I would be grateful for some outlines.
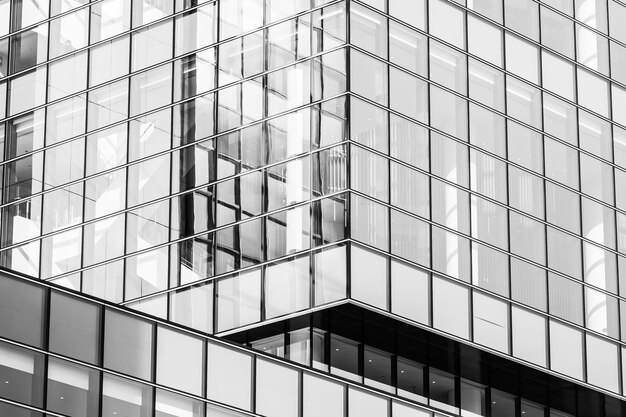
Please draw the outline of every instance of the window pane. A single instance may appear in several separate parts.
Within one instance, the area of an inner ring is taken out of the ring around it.
[[[566,146],[549,138],[545,138],[546,172],[546,176],[575,189],[579,188],[578,168],[579,164],[578,157],[578,153],[576,150]]]
[[[265,269],[265,311],[266,319],[301,310],[309,307],[309,288],[310,284],[309,273],[309,256],[306,256],[267,266]]]
[[[464,187],[469,187],[469,164],[468,147],[465,145],[447,137],[433,132],[431,135],[431,156],[430,160],[432,173],[442,178]],[[444,118],[444,114],[445,104],[440,109],[441,112],[440,117]],[[450,108],[447,108],[447,114],[450,115]],[[435,210],[433,206],[432,214],[435,216]],[[457,208],[460,213],[462,209]],[[454,207],[448,206],[449,209]]]
[[[431,413],[421,409],[411,407],[403,403],[393,402],[392,405],[392,415],[395,417],[430,417]]]
[[[0,378],[3,382],[0,386],[0,397],[20,402],[37,407],[41,407],[43,402],[44,355],[8,344],[0,343]],[[24,323],[22,317],[15,322]],[[2,404],[0,403],[0,413],[3,413]],[[11,292],[10,294],[15,298],[16,292]],[[13,414],[9,413],[2,415],[13,416]],[[8,280],[3,276],[2,281]]]
[[[46,67],[44,66],[26,74],[17,77],[12,79],[9,86],[9,114],[12,115],[19,113],[25,110],[39,106],[45,101],[46,85]]]
[[[430,228],[428,224],[416,218],[394,210],[391,210],[391,252],[406,259],[419,263],[426,266],[430,266]]]
[[[176,39],[175,52],[176,56],[189,52],[193,50],[202,48],[216,41],[216,26],[214,22],[214,12],[215,8],[214,4],[209,4],[177,17],[175,22],[176,28]]]
[[[391,21],[389,24],[389,60],[394,63],[406,69],[424,76],[427,74],[427,37],[396,22]],[[404,2],[408,4],[409,0],[390,0],[390,9],[394,3]],[[415,2],[411,2],[409,13],[419,9],[414,6]],[[404,13],[404,18],[408,15]]]
[[[585,287],[585,313],[586,327],[613,338],[619,338],[618,313],[618,299],[589,287]]]
[[[130,115],[132,116],[152,110],[165,105],[171,102],[172,74],[172,68],[170,64],[166,64],[140,74],[133,76],[131,80]]]
[[[495,416],[504,417],[516,417],[516,397],[496,390],[491,388],[491,395],[492,403],[490,407],[491,411],[491,415]]]
[[[578,25],[576,25],[577,60],[584,65],[608,76],[609,68],[609,47],[607,39],[585,27]]]
[[[582,333],[574,328],[552,320],[550,322],[550,358],[551,369],[579,379],[583,379],[583,362]]]
[[[458,405],[458,400],[455,381],[458,377],[448,373],[431,369],[430,372],[430,404],[454,414],[459,414],[459,410],[456,406]]]
[[[166,60],[172,57],[173,49],[173,23],[172,19],[153,25],[132,34],[132,48],[133,52],[132,61],[132,70],[135,71]]]
[[[509,165],[509,182],[508,186],[509,192],[509,205],[531,215],[543,219],[544,217],[544,181],[539,177],[515,167]]]
[[[276,417],[291,417],[298,414],[299,405],[299,373],[295,370],[259,358],[256,362],[256,412],[265,415]]]
[[[93,43],[113,36],[126,31],[130,29],[130,8],[131,2],[124,0],[105,0],[91,6],[91,42]]]
[[[389,169],[388,167],[389,161],[385,158],[357,146],[351,146],[351,162],[352,188],[365,194],[383,201],[387,202],[389,198]]]
[[[426,122],[428,115],[428,97],[427,84],[423,81],[403,71],[391,67],[390,74],[390,107],[395,110],[420,121]]]
[[[45,308],[45,292],[44,288],[29,284],[21,280],[6,277],[0,280],[0,335],[9,339],[35,346],[42,347],[43,341],[43,316]]]
[[[11,37],[11,67],[13,73],[21,71],[34,66],[46,60],[47,53],[48,35],[47,37],[48,28],[48,24],[43,24],[35,28],[25,31]],[[7,75],[5,70],[4,76]]]
[[[507,297],[509,293],[509,268],[508,255],[477,243],[472,241],[472,284]]]
[[[387,153],[388,147],[388,112],[378,107],[356,98],[351,98],[351,104],[350,127],[351,139],[361,144],[385,153]]]
[[[583,325],[583,313],[582,286],[578,283],[563,277],[549,273],[549,299],[550,313],[580,325]]]
[[[513,355],[519,358],[532,362],[541,366],[546,366],[546,325],[544,317],[526,310],[513,306],[512,315]]]
[[[507,76],[507,113],[511,116],[523,122],[531,125],[537,128],[541,128],[541,117],[542,113],[541,100],[541,91],[537,88],[517,80],[510,76]]]
[[[430,299],[429,294],[430,278],[429,274],[421,270],[400,262],[392,260],[391,269],[391,311],[401,316],[428,325],[430,312],[429,301]]]
[[[377,396],[355,389],[351,387],[348,392],[349,405],[348,406],[348,417],[360,417],[368,415],[374,415],[378,417],[383,417],[388,416],[388,401],[386,398]]]
[[[173,2],[154,2],[147,0],[135,0],[133,3],[133,27],[137,27],[149,23],[167,16],[173,13]]]
[[[53,290],[51,296],[50,319],[50,334],[49,347],[51,351],[65,355],[97,365],[99,361],[100,331],[100,309],[98,305],[86,302]]]
[[[151,380],[152,372],[152,365],[153,325],[149,322],[112,310],[106,310],[104,342],[104,367],[108,368],[147,380]]]
[[[506,69],[520,76],[533,83],[538,83],[538,50],[536,46],[515,36],[511,35],[507,32],[505,39],[506,39]]]
[[[353,238],[382,250],[388,250],[389,244],[389,236],[388,221],[389,211],[387,207],[366,198],[353,194],[351,196],[351,210],[352,214],[351,229],[351,234]]]
[[[89,29],[88,18],[88,8],[84,8],[73,13],[67,14],[50,22],[50,42],[49,59],[65,54],[81,48],[87,45],[88,29]]]
[[[431,34],[462,49],[465,47],[464,36],[465,31],[464,26],[465,16],[463,11],[451,5],[447,2],[440,0],[431,0],[429,3],[429,26]]]
[[[204,414],[205,403],[201,401],[179,395],[163,390],[157,389],[156,394],[156,401],[155,406],[156,410],[155,417],[170,417],[174,416],[181,417],[204,417],[205,413]],[[209,414],[212,416],[218,414]]]
[[[469,94],[471,98],[500,111],[504,111],[504,73],[478,61],[470,58],[469,61]]]
[[[323,250],[314,254],[314,263],[313,267],[314,273],[315,305],[317,306],[341,299],[346,296],[346,287],[347,283],[346,274],[346,246],[338,246]]]
[[[570,100],[574,100],[574,66],[570,63],[552,54],[542,51],[542,80],[544,88],[546,88]]]
[[[213,333],[213,282],[202,284],[171,293],[170,304],[170,319],[175,322],[192,328],[198,330],[209,333]]]
[[[94,86],[121,76],[127,74],[129,70],[129,51],[130,43],[128,35],[102,44],[90,49],[90,73],[89,77],[90,86]]]
[[[431,86],[430,93],[430,106],[431,117],[430,122],[432,126],[458,138],[467,142],[468,127],[468,105],[466,100],[437,87]]]
[[[619,377],[618,373],[619,367],[618,347],[614,344],[610,342],[590,334],[586,334],[587,359],[587,381],[592,384],[614,392],[619,392]]]
[[[603,79],[591,73],[580,68],[577,69],[578,82],[578,100],[580,104],[608,118],[609,105],[608,96],[608,83]]]
[[[367,51],[377,55],[383,58],[387,58],[387,19],[381,15],[357,4],[350,4],[350,39],[351,43]]]
[[[472,236],[477,238],[483,241],[503,249],[508,249],[507,216],[507,210],[503,207],[481,198],[473,195],[470,199],[472,222]]]
[[[529,37],[534,40],[538,41],[539,30],[538,25],[539,21],[538,8],[538,4],[530,1],[509,0],[505,0],[505,25],[512,29]]]
[[[202,370],[204,344],[203,340],[198,338],[189,336],[185,334],[162,327],[158,327],[157,354],[157,382],[169,386],[198,395],[202,395],[203,368]]]
[[[389,14],[406,22],[420,29],[425,30],[425,0],[388,0]]]
[[[303,417],[317,417],[321,416],[330,417],[344,417],[344,407],[345,385],[305,373],[303,379],[303,409],[304,407]]]
[[[241,326],[258,321],[260,317],[261,270],[253,270],[240,275],[220,280],[217,283],[218,305],[218,331],[226,330]]]
[[[546,272],[545,270],[515,258],[511,258],[511,293],[513,299],[535,308],[545,311],[547,306],[546,281]]]
[[[572,105],[554,96],[544,93],[543,98],[544,130],[548,133],[568,142],[573,145],[577,146],[577,131],[576,108]]]
[[[153,387],[114,376],[105,373],[103,378],[102,407],[102,416],[120,415],[124,416],[148,416],[152,414],[152,393]]]
[[[572,21],[561,15],[545,7],[541,7],[541,42],[548,47],[573,59],[574,57],[574,25]],[[564,12],[565,7],[561,4],[557,9]]]
[[[351,50],[350,56],[352,72],[350,75],[351,83],[351,90],[356,93],[381,104],[386,105],[388,96],[387,87],[387,65],[382,62],[355,50]]]
[[[581,253],[582,255],[581,241],[577,238],[570,235],[549,227],[547,230],[548,248],[548,266],[556,270],[578,279],[582,279],[582,266]]]
[[[470,264],[471,260],[469,239],[444,230],[437,227],[432,227],[432,244],[433,254],[432,265],[434,269],[458,279],[468,282],[470,281]]]
[[[508,303],[502,301],[473,290],[473,320],[474,342],[487,346],[505,353],[509,353],[509,312]]]
[[[356,245],[352,245],[350,254],[351,258],[351,298],[355,299],[382,309],[387,309],[388,278],[387,274],[388,266],[388,261],[387,257],[376,252],[366,250]]]
[[[509,215],[510,232],[511,236],[516,236],[516,239],[511,241],[511,252],[519,255],[536,262],[543,264],[545,263],[545,226],[541,223],[511,211]]]
[[[463,338],[469,339],[469,291],[467,287],[461,285],[440,277],[433,276],[433,325],[437,328]]]
[[[207,398],[250,411],[252,396],[252,357],[249,355],[236,350],[224,347],[213,343],[209,343],[208,348],[207,381]]]
[[[99,390],[99,380],[100,373],[96,370],[80,366],[54,358],[50,358],[48,363],[47,408],[52,411],[67,415],[78,416],[87,416],[98,415],[100,393]]]
[[[390,115],[390,122],[391,135],[390,140],[390,152],[391,156],[419,168],[428,169],[429,161],[429,150],[428,141],[429,131],[425,128],[415,123],[395,115]]]
[[[468,52],[476,55],[498,66],[502,66],[502,30],[491,24],[470,14],[468,17]]]
[[[48,100],[53,100],[64,97],[82,90],[86,88],[87,76],[87,52],[82,52],[57,61],[49,65],[48,92]]]
[[[262,2],[258,0],[251,1],[239,0],[227,0],[219,3],[220,11],[219,10],[220,21],[220,39],[225,39],[251,30],[261,26],[263,22],[263,9]]]
[[[94,130],[125,119],[128,115],[128,80],[126,79],[92,90],[88,94],[88,130]]]

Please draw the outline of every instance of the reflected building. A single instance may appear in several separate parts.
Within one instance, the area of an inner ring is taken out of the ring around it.
[[[524,417],[626,416],[626,28],[626,2],[613,0],[0,0],[0,178],[0,416],[100,416],[438,417],[447,416]]]

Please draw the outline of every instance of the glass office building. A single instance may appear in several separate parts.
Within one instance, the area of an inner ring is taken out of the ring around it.
[[[0,0],[0,267],[0,416],[118,416],[419,417],[425,416],[554,417],[626,415],[626,1],[609,0]]]

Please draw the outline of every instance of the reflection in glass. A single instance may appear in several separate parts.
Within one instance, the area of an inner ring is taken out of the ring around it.
[[[256,269],[239,275],[219,280],[217,284],[218,320],[218,327],[217,331],[222,331],[241,326],[258,321],[260,317],[261,269]]]
[[[83,8],[75,12],[65,15],[50,22],[50,45],[49,58],[51,59],[82,48],[87,45],[88,32],[89,28],[88,12],[88,8]]]
[[[91,21],[90,25],[91,31],[91,42],[93,43],[116,35],[130,29],[130,11],[131,2],[123,0],[105,0],[100,2],[96,2],[91,8]]]

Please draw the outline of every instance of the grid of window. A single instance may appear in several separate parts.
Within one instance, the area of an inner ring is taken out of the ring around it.
[[[357,417],[363,415],[363,407],[369,404],[378,410],[375,416],[412,417],[441,417],[445,416],[374,391],[361,389],[356,385],[339,381],[243,348],[237,348],[213,337],[205,337],[139,316],[108,305],[97,303],[40,284],[2,274],[0,283],[0,414],[15,417],[50,416],[107,416],[121,415],[169,417],[305,416]]]
[[[19,42],[11,42],[4,62],[12,68],[4,85],[7,119],[2,125],[5,151],[0,264],[8,268],[55,282],[116,302],[126,302],[171,288],[344,239],[347,148],[339,143],[347,138],[346,109],[345,6],[343,2],[313,1],[286,2],[280,1],[167,2],[103,0],[83,5],[68,1],[48,19],[48,2],[38,1],[39,18],[38,59],[20,60]],[[0,12],[18,18],[22,5],[16,0]],[[22,25],[12,23],[10,39],[19,36]],[[141,306],[159,303],[144,301]]]
[[[488,347],[620,394],[622,389],[620,340],[626,340],[623,326],[626,256],[622,178],[626,173],[624,108],[621,99],[625,91],[612,52],[623,45],[618,20],[626,5],[614,1],[536,2],[529,0],[496,2],[430,0],[425,2],[353,0],[349,5],[350,151],[350,237],[370,246],[367,250],[351,246],[350,297]]]
[[[94,1],[0,0],[0,129],[2,133],[0,265],[207,332],[221,332],[350,298],[619,394],[624,392],[626,324],[626,102],[626,31],[626,4],[615,0],[495,0],[344,0]]]

